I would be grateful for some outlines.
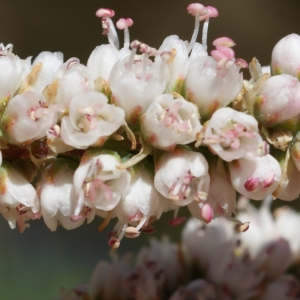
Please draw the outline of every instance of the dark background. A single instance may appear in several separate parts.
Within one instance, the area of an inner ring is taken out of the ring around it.
[[[194,18],[186,13],[186,7],[191,2],[184,0],[84,0],[54,0],[50,1],[34,0],[0,0],[0,42],[14,44],[14,53],[23,58],[36,55],[43,50],[64,52],[65,59],[76,56],[85,64],[91,52],[96,46],[108,42],[102,35],[101,21],[94,14],[99,7],[109,7],[116,11],[115,22],[121,17],[132,17],[134,24],[130,31],[132,39],[138,39],[154,47],[159,47],[166,35],[177,34],[184,40],[190,40],[193,31]],[[107,233],[98,233],[97,229],[100,219],[73,231],[68,232],[61,227],[54,234],[48,230],[42,220],[33,222],[30,229],[21,234],[16,230],[10,230],[6,222],[0,219],[0,289],[1,299],[50,299],[58,296],[60,287],[70,287],[78,283],[88,281],[93,267],[100,258],[108,259]],[[215,6],[219,11],[219,17],[210,21],[208,45],[216,38],[222,36],[230,36],[236,43],[236,57],[244,58],[248,63],[255,55],[263,65],[269,64],[272,48],[280,38],[290,33],[300,33],[300,0],[211,0],[202,2],[202,4]],[[157,237],[172,232],[173,240],[178,239],[182,226],[174,228],[167,224],[167,217],[158,223]],[[134,240],[126,240],[121,244],[120,254],[130,250],[136,251],[145,242],[148,235]],[[120,32],[120,41],[124,37]]]

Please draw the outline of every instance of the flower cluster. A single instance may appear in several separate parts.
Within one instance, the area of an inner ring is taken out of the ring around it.
[[[42,52],[31,63],[31,58],[21,59],[12,52],[12,45],[0,45],[0,70],[6,70],[0,73],[0,147],[3,160],[0,169],[0,212],[12,228],[18,226],[21,232],[28,226],[27,220],[43,217],[46,224],[53,231],[60,225],[67,229],[73,229],[100,216],[104,219],[98,230],[103,229],[113,217],[118,221],[108,242],[115,250],[123,237],[137,237],[142,232],[154,232],[153,222],[167,211],[174,210],[173,226],[183,221],[178,215],[179,208],[186,205],[193,216],[207,223],[218,217],[225,216],[237,223],[240,231],[245,231],[250,223],[236,220],[236,192],[251,199],[260,200],[270,194],[284,200],[295,200],[300,192],[300,186],[297,181],[300,168],[300,138],[298,134],[300,109],[299,56],[300,38],[297,34],[286,37],[275,46],[272,56],[272,75],[263,73],[258,61],[254,59],[250,65],[251,81],[244,80],[240,70],[249,66],[243,59],[236,59],[232,48],[235,44],[229,37],[221,37],[212,42],[215,49],[208,53],[207,36],[210,18],[219,16],[216,8],[193,2],[186,10],[195,18],[195,27],[190,43],[174,35],[167,37],[158,49],[136,40],[130,42],[129,29],[134,23],[130,18],[117,20],[116,27],[124,32],[124,46],[120,47],[117,33],[112,19],[115,14],[114,10],[101,8],[95,13],[102,21],[103,34],[107,36],[109,43],[95,48],[84,66],[77,58],[63,59],[63,53]],[[201,21],[203,23],[202,42],[198,44],[197,39]]]
[[[291,271],[299,270],[300,240],[297,230],[300,223],[300,214],[291,209],[281,209],[277,211],[274,218],[270,212],[271,197],[268,196],[259,210],[250,204],[246,198],[242,197],[238,203],[241,209],[239,218],[250,220],[252,225],[246,233],[236,232],[234,225],[225,218],[221,217],[209,224],[196,219],[190,219],[183,230],[181,244],[171,243],[166,237],[159,241],[152,239],[149,247],[143,247],[138,253],[135,260],[128,254],[119,259],[116,255],[112,256],[112,262],[102,261],[98,262],[88,284],[82,285],[62,294],[60,300],[77,299],[156,299],[185,300],[190,299],[217,300],[293,300],[300,299],[300,280]]]

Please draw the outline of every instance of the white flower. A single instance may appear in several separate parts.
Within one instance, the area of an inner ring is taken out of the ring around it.
[[[125,111],[126,121],[133,124],[138,123],[139,115],[145,111],[153,100],[155,98],[164,92],[168,78],[168,70],[165,65],[165,59],[159,63],[155,62],[154,63],[148,58],[150,54],[154,54],[154,49],[153,49],[136,41],[132,43],[133,49],[130,56],[123,58],[114,65],[109,78],[109,82],[112,93],[112,99],[114,103]],[[136,51],[140,45],[144,54],[140,56],[135,56]]]
[[[210,178],[209,193],[208,191],[207,199],[198,203],[194,201],[187,206],[189,210],[194,217],[202,220],[208,223],[213,219],[217,218],[221,216],[226,215],[230,217],[235,211],[236,205],[236,192],[233,187],[225,171],[223,163],[219,158],[218,163],[212,164],[211,163],[209,172]]]
[[[24,222],[30,219],[36,219],[40,217],[39,208],[39,199],[37,194],[34,188],[25,178],[21,171],[13,167],[5,162],[3,162],[0,168],[0,212],[3,216],[8,222],[10,227],[13,229],[15,228],[17,222],[20,233],[24,231],[26,227],[30,226]]]
[[[71,100],[73,98],[88,92],[91,92],[95,90],[95,85],[89,70],[87,67],[79,63],[79,60],[76,58],[71,58],[65,62],[57,73],[54,80],[58,80],[58,86],[56,98],[56,103],[63,103],[65,107],[68,107]]]
[[[255,97],[253,105],[253,112],[256,119],[261,123],[269,127],[274,126],[287,121],[286,127],[292,130],[297,128],[299,122],[297,118],[300,112],[300,104],[299,100],[300,96],[300,84],[297,78],[287,74],[284,74],[276,76],[272,76],[265,81],[258,93]],[[280,129],[284,129],[282,125]],[[291,119],[296,117],[295,120]]]
[[[272,58],[271,65],[273,75],[284,74],[289,74],[300,79],[300,36],[297,34],[290,34],[281,39],[274,47],[272,53]]]
[[[24,72],[28,69],[29,60],[24,61],[17,56],[12,53],[12,45],[10,44],[5,47],[3,44],[0,44],[0,83],[1,81],[0,90],[0,100],[7,99],[11,98],[14,94],[19,86],[23,77]]]
[[[199,119],[200,118],[197,107],[191,103],[188,102],[184,99],[174,99],[173,94],[163,94],[155,99],[150,105],[145,113],[141,116],[141,131],[146,142],[155,147],[166,150],[173,150],[177,144],[182,144],[180,145],[188,144],[196,140],[196,135],[202,128]]]
[[[57,52],[51,53],[53,52],[44,51],[39,54],[35,59],[32,64],[32,70],[35,74],[34,77],[34,81],[30,80],[33,77],[27,77],[27,82],[29,85],[29,89],[34,91],[38,93],[42,93],[46,86],[52,83],[55,74],[63,64],[63,55],[61,52]],[[31,74],[32,76],[32,71]]]
[[[28,91],[16,96],[10,100],[1,120],[2,131],[8,139],[15,143],[19,143],[32,142],[33,140],[37,140],[46,136],[46,132],[51,128],[51,126],[56,124],[57,120],[57,110],[53,105],[49,104],[45,97],[41,94],[36,93],[32,91]]]
[[[207,196],[209,185],[208,164],[204,157],[201,153],[194,152],[177,148],[171,153],[164,153],[159,159],[157,166],[157,170],[155,174],[154,181],[155,188],[165,197],[169,199],[176,204],[180,206],[186,205],[195,200],[196,201],[205,200]]]
[[[264,144],[261,137],[258,132],[258,124],[254,117],[241,112],[236,111],[231,108],[227,107],[218,109],[212,116],[208,123],[205,127],[205,131],[203,143],[209,146],[215,154],[216,154],[226,161],[230,161],[241,158],[252,159],[261,154]]]
[[[86,207],[81,211],[80,218],[72,219],[72,217],[76,203],[76,196],[73,181],[73,176],[77,165],[74,162],[64,159],[59,158],[48,162],[46,166],[42,171],[40,179],[37,185],[37,190],[40,196],[43,219],[50,230],[55,231],[58,223],[67,229],[73,229],[82,225],[87,217],[89,223],[94,217],[95,213],[90,208]]]
[[[185,98],[198,106],[201,117],[208,119],[218,108],[227,106],[230,103],[238,96],[243,84],[243,77],[241,73],[239,73],[240,68],[233,63],[229,66],[219,66],[217,61],[212,57],[209,56],[205,57],[197,57],[190,62],[185,82]]]
[[[63,117],[61,125],[61,136],[63,141],[67,144],[80,149],[85,149],[96,143],[102,145],[105,140],[121,126],[124,124],[124,111],[121,109],[112,105],[108,104],[108,99],[103,93],[91,92],[76,97],[72,99],[69,105],[69,116]]]
[[[119,60],[120,56],[119,52],[116,48],[115,46],[108,44],[105,45],[97,46],[92,52],[89,58],[87,63],[87,67],[89,70],[91,74],[93,80],[95,80],[99,78],[100,77],[106,80],[108,80],[111,71],[115,63]]]
[[[268,154],[261,157],[257,157],[251,160],[241,158],[241,159],[233,161],[229,163],[230,175],[232,184],[238,192],[246,197],[256,200],[262,200],[265,196],[274,192],[278,185],[278,183],[281,177],[281,169],[276,159]]]
[[[149,220],[151,216],[155,216],[159,219],[161,212],[159,208],[159,195],[155,188],[153,184],[153,179],[143,165],[140,164],[136,166],[135,165],[130,184],[131,188],[130,191],[127,195],[123,195],[116,209],[117,216],[124,229],[126,230],[127,224],[136,225],[136,231],[140,230]]]
[[[121,160],[117,153],[110,151],[102,151],[98,149],[91,149],[86,152],[82,158],[81,162],[74,175],[74,183],[75,189],[78,199],[77,205],[75,211],[75,215],[78,216],[83,208],[83,204],[88,204],[89,207],[94,207],[99,210],[110,211],[114,209],[119,202],[122,196],[124,196],[129,193],[130,189],[129,182],[130,184],[130,175],[128,171],[117,169],[121,162]]]

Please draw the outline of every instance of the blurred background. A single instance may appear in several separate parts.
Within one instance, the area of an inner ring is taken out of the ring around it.
[[[14,53],[23,58],[30,56],[35,57],[40,51],[62,51],[66,60],[71,57],[78,57],[84,65],[94,47],[108,41],[102,36],[101,20],[94,15],[99,7],[109,7],[116,11],[115,22],[121,17],[131,17],[135,23],[130,29],[131,38],[140,40],[154,47],[159,47],[166,36],[175,34],[184,40],[190,40],[193,31],[194,19],[185,11],[190,1],[184,0],[79,0],[75,1],[65,0],[40,1],[34,0],[0,0],[0,42],[6,44],[11,42],[14,46]],[[108,259],[107,234],[112,226],[100,234],[97,229],[101,219],[96,219],[90,224],[69,232],[60,227],[54,234],[48,230],[42,220],[31,222],[31,227],[21,234],[16,230],[10,230],[6,222],[0,219],[0,281],[1,299],[52,299],[58,296],[61,287],[69,288],[77,284],[89,281],[94,266],[99,259]],[[203,0],[202,4],[215,6],[219,11],[219,17],[210,21],[208,40],[209,46],[215,38],[222,36],[232,37],[236,44],[236,57],[240,57],[249,62],[255,55],[263,65],[269,64],[272,49],[278,40],[290,33],[300,33],[300,0],[263,0]],[[172,241],[178,240],[182,226],[172,227],[166,222],[170,215],[157,222],[157,230],[154,236],[159,237],[163,234],[172,234]],[[120,254],[130,250],[135,251],[148,240],[148,235],[132,240],[124,240],[121,245]],[[120,32],[120,41],[124,37]]]

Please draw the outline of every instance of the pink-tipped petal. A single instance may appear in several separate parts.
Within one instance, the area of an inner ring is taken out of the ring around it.
[[[103,18],[101,17],[106,17],[110,18],[114,16],[115,14],[116,13],[112,10],[108,8],[101,8],[97,10],[96,15],[98,17]]]

